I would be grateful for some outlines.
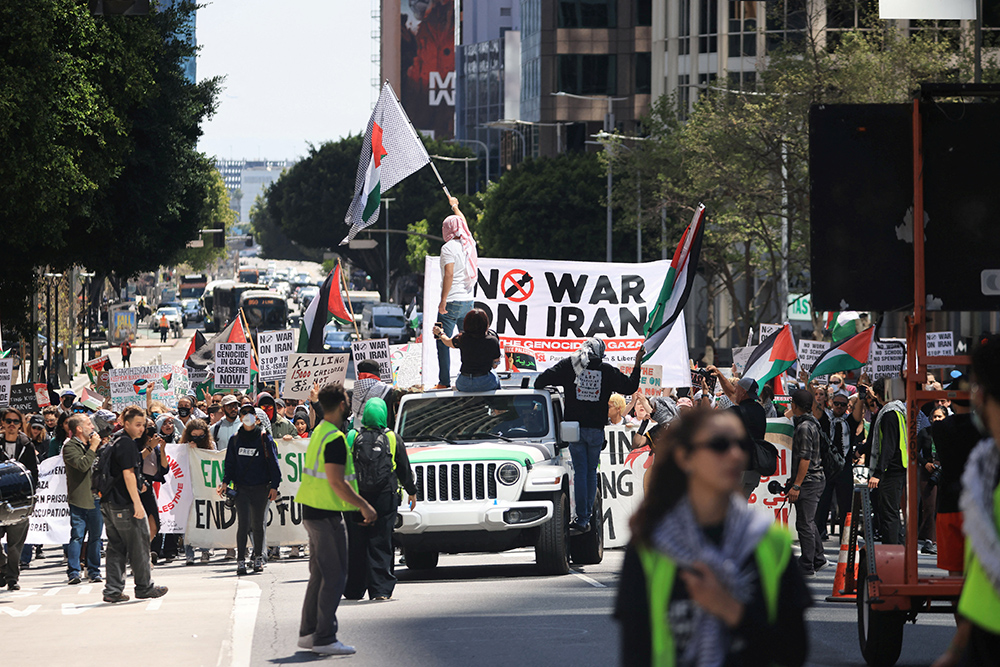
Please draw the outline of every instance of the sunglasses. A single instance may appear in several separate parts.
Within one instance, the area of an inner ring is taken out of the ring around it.
[[[837,407],[845,407],[849,404],[846,402],[839,401],[835,401],[834,400],[833,405]]]
[[[699,448],[710,450],[717,454],[726,454],[732,447],[736,446],[745,451],[749,451],[750,447],[750,441],[746,439],[737,440],[726,436],[719,435],[713,438]]]
[[[201,434],[197,434],[191,433],[193,434],[190,434],[191,439],[197,441],[201,441],[205,439],[206,438],[206,434],[202,433]]]
[[[16,419],[12,419],[4,418],[4,423],[11,425],[19,425],[21,424],[21,420]]]

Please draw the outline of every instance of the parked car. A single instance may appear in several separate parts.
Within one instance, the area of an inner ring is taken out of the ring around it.
[[[405,343],[410,339],[404,310],[399,304],[383,303],[365,304],[362,312],[360,328],[363,338],[388,338],[391,344]]]
[[[351,351],[351,342],[356,338],[352,331],[343,331],[336,329],[336,323],[329,323],[324,329],[324,351],[332,353],[345,353],[349,354]]]

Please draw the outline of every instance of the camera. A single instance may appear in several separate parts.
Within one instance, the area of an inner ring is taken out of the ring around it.
[[[933,467],[933,471],[929,475],[927,482],[929,486],[934,486],[939,484],[941,480],[942,470],[940,464],[934,462]]]
[[[782,486],[781,483],[776,480],[771,480],[767,486],[768,492],[774,495],[786,494],[789,486]]]
[[[147,426],[144,436],[144,440],[147,441],[156,436],[157,432],[156,428],[153,426]]]
[[[866,386],[862,385],[859,385],[858,389],[858,393],[860,397],[862,400],[866,399],[868,391]]]
[[[238,493],[236,488],[230,486],[225,489],[224,503],[226,507],[231,508],[235,507],[236,500]]]

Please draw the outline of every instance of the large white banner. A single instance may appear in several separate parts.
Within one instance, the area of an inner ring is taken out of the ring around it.
[[[36,504],[29,520],[29,528],[25,544],[54,545],[68,544],[70,537],[70,513],[67,498],[67,482],[62,454],[46,459],[39,464],[39,479],[36,491]]]
[[[185,532],[187,542],[197,547],[212,548],[234,548],[236,541],[236,518],[235,509],[227,508],[216,490],[223,478],[224,470],[225,451],[216,451],[188,449],[190,463],[192,502]],[[277,502],[271,503],[266,520],[266,541],[268,546],[307,544],[308,537],[302,524],[302,507],[293,500],[301,482],[301,470],[309,441],[302,439],[289,441],[278,440],[277,447],[282,478],[279,490],[281,497]]]
[[[654,305],[669,267],[668,260],[638,264],[481,258],[474,305],[488,311],[493,329],[499,334],[501,345],[519,345],[533,350],[539,370],[547,368],[576,350],[585,339],[595,336],[607,339],[606,362],[613,364],[631,364],[644,338],[643,330],[649,311]],[[434,321],[439,320],[438,309],[441,292],[440,259],[435,256],[426,256],[425,263],[423,338],[423,380],[426,387],[436,384],[438,377],[437,349],[432,332]],[[687,386],[690,380],[685,322],[682,315],[677,321],[669,337],[647,363],[662,366],[662,385],[670,387]],[[452,378],[457,375],[460,364],[459,351],[450,349]]]
[[[188,443],[166,445],[169,471],[165,477],[165,483],[154,482],[153,485],[159,510],[160,532],[166,534],[171,533],[184,534],[192,501],[191,486],[191,478],[188,452],[191,448]]]

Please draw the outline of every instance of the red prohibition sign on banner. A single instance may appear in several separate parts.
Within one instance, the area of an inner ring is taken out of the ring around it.
[[[526,271],[515,269],[506,273],[501,281],[500,289],[504,297],[513,302],[521,302],[527,300],[533,292],[534,286],[533,278]]]

